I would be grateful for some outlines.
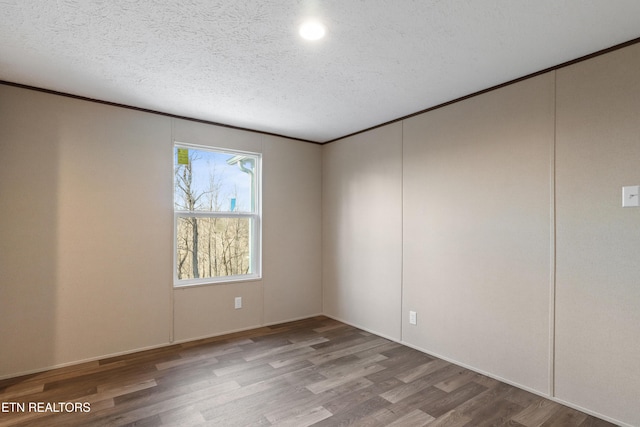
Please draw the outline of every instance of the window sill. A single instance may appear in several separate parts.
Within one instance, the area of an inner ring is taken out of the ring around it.
[[[200,281],[192,283],[178,283],[173,285],[174,290],[186,289],[190,288],[208,286],[222,285],[235,283],[254,282],[261,281],[262,277],[259,275],[246,275],[248,276],[234,277],[228,277],[217,279],[208,279],[204,281]]]

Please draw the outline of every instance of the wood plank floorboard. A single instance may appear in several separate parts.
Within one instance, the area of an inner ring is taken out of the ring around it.
[[[0,427],[9,426],[147,426],[162,427],[220,426],[225,427],[274,426],[447,427],[509,426],[514,427],[604,427],[612,424],[466,369],[323,316],[125,355],[0,381],[0,402],[13,410],[0,412]]]

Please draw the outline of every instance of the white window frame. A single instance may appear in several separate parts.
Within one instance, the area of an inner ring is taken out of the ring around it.
[[[172,154],[174,154],[177,148],[184,148],[196,150],[209,151],[239,156],[244,155],[255,158],[254,189],[254,212],[250,213],[245,212],[187,211],[175,209],[175,171],[176,165],[172,155],[173,163],[173,206],[174,214],[173,237],[173,279],[174,288],[208,285],[232,282],[261,280],[262,241],[262,211],[261,207],[262,191],[262,154],[260,153],[218,147],[198,145],[174,141]],[[177,235],[178,219],[182,217],[211,218],[247,218],[251,220],[250,259],[251,273],[239,275],[186,279],[178,279],[177,264]]]

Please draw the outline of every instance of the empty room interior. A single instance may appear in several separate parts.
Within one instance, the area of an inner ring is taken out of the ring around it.
[[[182,2],[22,1],[0,1],[0,425],[385,425],[640,426],[640,1],[408,1]],[[315,25],[308,34],[298,29],[309,17]]]

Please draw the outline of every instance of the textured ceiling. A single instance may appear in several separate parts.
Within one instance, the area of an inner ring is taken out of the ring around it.
[[[276,0],[247,1],[229,0],[0,0],[0,80],[23,84],[101,100],[317,142],[323,142],[366,129],[635,38],[640,37],[640,0],[351,0],[294,1]],[[318,17],[327,26],[327,36],[319,42],[306,42],[297,35],[297,26],[308,16]]]

